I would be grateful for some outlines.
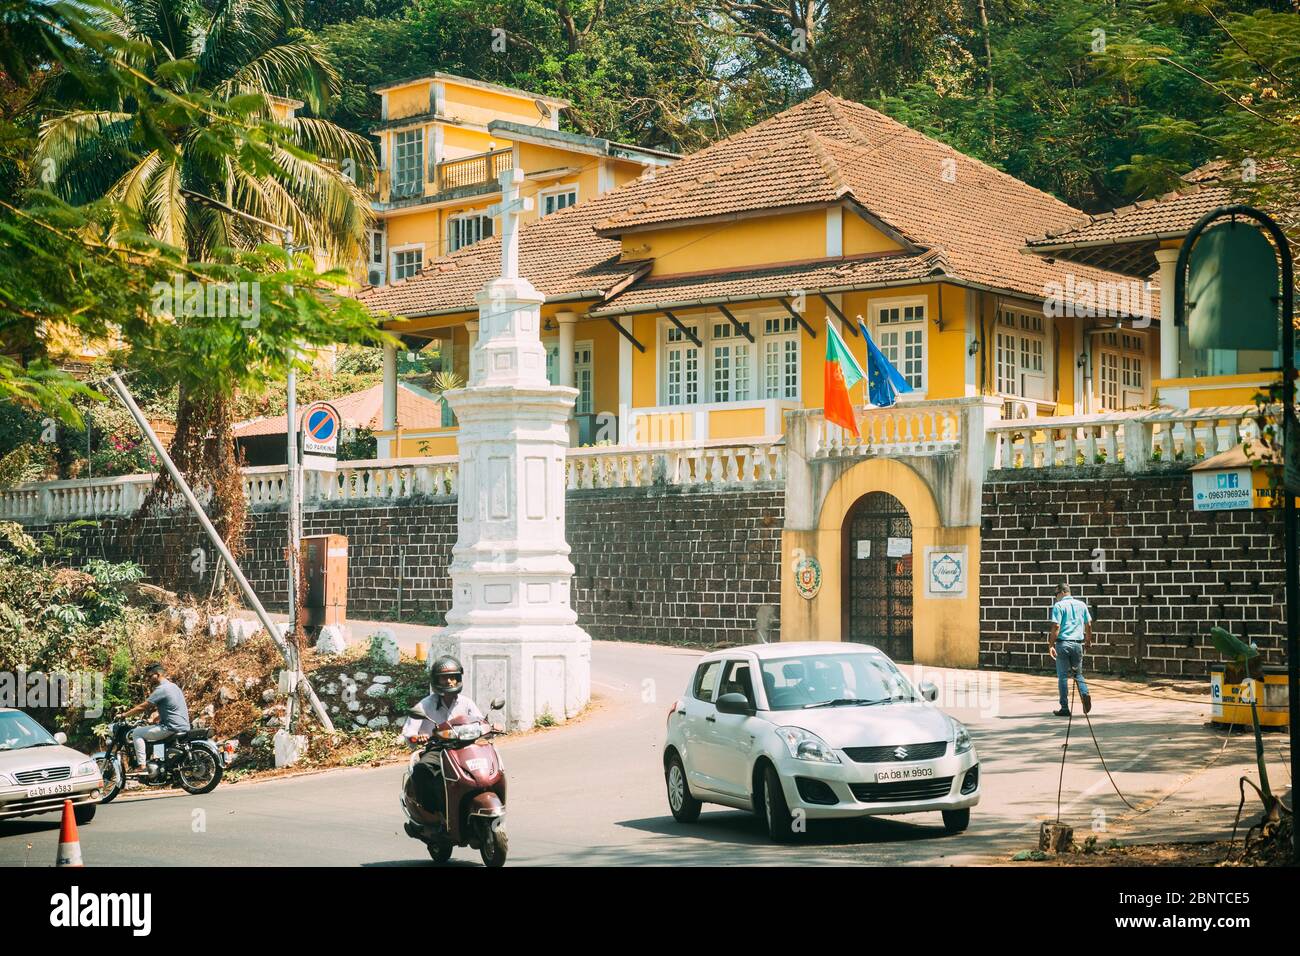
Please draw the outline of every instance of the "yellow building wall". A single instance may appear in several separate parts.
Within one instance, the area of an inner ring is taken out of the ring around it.
[[[441,122],[443,154],[441,158],[444,161],[487,152],[490,148],[503,149],[511,145],[509,141],[492,136],[484,130],[463,127]]]
[[[761,436],[766,432],[764,412],[762,408],[713,410],[709,414],[709,439],[743,438]]]
[[[1170,379],[1158,379],[1153,382],[1153,389],[1187,389],[1188,407],[1192,409],[1228,405],[1254,405],[1254,396],[1261,391],[1267,391],[1269,382],[1276,380],[1267,373],[1244,373],[1242,374]]]
[[[544,121],[530,98],[524,98],[474,86],[462,85],[450,80],[443,80],[443,107],[447,115],[456,117],[467,123],[485,126],[493,120],[503,120],[529,125],[536,125]]]
[[[652,275],[665,275],[700,272],[821,258],[825,256],[826,236],[825,214],[823,210],[749,219],[722,224],[713,223],[626,234],[622,237],[623,253],[627,259],[653,259]]]
[[[845,210],[842,216],[841,232],[842,236],[842,247],[846,255],[856,255],[899,250],[901,246],[851,210]]]
[[[430,81],[426,80],[386,91],[383,96],[387,106],[387,116],[389,121],[430,112],[431,108]]]
[[[906,508],[912,525],[913,587],[913,661],[927,665],[972,668],[978,666],[979,636],[979,526],[943,528],[931,490],[916,472],[896,459],[879,458],[862,461],[841,475],[826,497],[815,531],[783,531],[781,552],[786,555],[802,553],[818,559],[822,570],[822,587],[811,600],[801,596],[795,585],[793,560],[782,562],[781,609],[781,641],[844,640],[843,566],[841,560],[844,521],[853,505],[863,496],[876,490],[890,493]],[[966,597],[927,597],[923,585],[924,548],[932,546],[966,547],[967,579]]]

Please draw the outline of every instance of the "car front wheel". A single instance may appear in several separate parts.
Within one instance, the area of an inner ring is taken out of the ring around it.
[[[674,752],[669,758],[665,768],[665,776],[669,805],[673,816],[679,823],[692,823],[697,821],[701,811],[702,805],[700,801],[695,799],[690,793],[683,764],[679,756]]]
[[[795,835],[795,822],[788,805],[777,773],[774,767],[767,765],[764,770],[763,781],[763,798],[764,818],[770,838],[774,841],[782,843],[791,841]]]
[[[958,833],[966,830],[969,824],[970,818],[970,808],[964,808],[958,810],[942,811],[943,820],[946,831],[950,833]]]

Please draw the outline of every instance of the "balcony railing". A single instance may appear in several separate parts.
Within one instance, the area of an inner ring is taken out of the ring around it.
[[[988,429],[996,444],[991,468],[1064,468],[1104,464],[1123,464],[1128,472],[1147,471],[1152,465],[1173,463],[1194,464],[1238,446],[1244,440],[1256,437],[1255,405],[1239,405],[1184,410],[1158,409],[1072,417],[1045,417],[1002,421]]]
[[[485,185],[497,182],[500,172],[513,168],[513,149],[506,148],[437,163],[431,171],[431,177],[436,184],[438,192]]]
[[[609,446],[569,450],[565,486],[571,490],[646,487],[654,485],[742,487],[784,479],[784,456],[779,437],[745,442],[730,440],[656,446]],[[443,456],[339,462],[336,472],[304,472],[303,504],[310,509],[388,501],[455,496],[458,488],[459,462],[457,456]],[[120,517],[135,513],[155,479],[148,474],[106,478],[28,483],[0,494],[0,520],[45,523],[83,518]],[[288,500],[285,466],[254,466],[243,470],[243,486],[250,509],[271,509],[284,506]]]

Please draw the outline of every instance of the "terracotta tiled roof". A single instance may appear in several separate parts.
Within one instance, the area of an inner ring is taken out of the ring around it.
[[[615,193],[606,194],[541,218],[525,227],[520,236],[520,272],[550,299],[577,298],[582,292],[596,298],[647,269],[648,263],[620,262],[621,243],[596,236],[593,231],[593,221],[607,209],[606,203]],[[409,317],[475,310],[474,296],[500,271],[500,236],[495,236],[433,261],[422,273],[392,285],[366,288],[357,297],[373,310]]]
[[[847,202],[905,246],[907,253],[940,252],[950,281],[1042,298],[1050,282],[1115,281],[1116,275],[1085,266],[1053,263],[1024,251],[1025,236],[1067,229],[1082,218],[1081,211],[860,104],[821,92],[805,102],[632,183],[531,224],[521,235],[521,272],[551,299],[591,291],[596,297],[650,304],[641,292],[643,264],[620,262],[614,237],[639,228]],[[439,261],[422,275],[394,286],[363,291],[360,298],[372,307],[408,316],[474,309],[473,297],[497,271],[499,240],[494,238]],[[739,270],[730,280],[742,286],[753,279],[754,270]]]
[[[345,428],[364,428],[377,431],[383,428],[382,416],[383,398],[381,384],[364,390],[329,400],[339,412]],[[398,423],[405,429],[433,428],[442,426],[442,404],[398,382],[397,399]],[[285,435],[285,415],[265,416],[235,424],[233,430],[235,437],[239,439],[270,435]],[[305,408],[299,414],[300,425],[301,415]]]
[[[853,258],[821,263],[780,266],[764,269],[717,272],[642,280],[604,306],[592,309],[590,315],[603,316],[722,303],[742,302],[775,297],[788,297],[797,290],[837,292],[915,282],[946,273],[946,264],[938,251]]]

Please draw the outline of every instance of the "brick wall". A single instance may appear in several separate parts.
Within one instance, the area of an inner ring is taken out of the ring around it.
[[[566,528],[575,572],[572,594],[580,624],[595,638],[710,643],[753,641],[756,627],[764,626],[772,640],[779,636],[780,538],[784,515],[783,492],[775,486],[742,492],[695,492],[669,487],[573,491],[568,500]],[[455,500],[387,507],[334,507],[305,512],[304,534],[344,534],[349,541],[349,618],[441,623],[451,601],[448,569],[456,531]],[[190,571],[192,549],[204,545],[211,569],[211,550],[198,524],[187,513],[132,522],[114,519],[78,532],[77,558],[103,557],[139,561],[156,580],[168,565],[180,568],[186,589],[206,594],[211,579]],[[284,560],[286,533],[283,511],[253,513],[241,566],[269,610],[283,610],[287,605]],[[43,534],[51,529],[34,526],[28,533]]]
[[[1284,662],[1284,600],[1280,510],[1197,512],[1192,509],[1190,475],[1183,473],[1144,477],[1117,476],[1046,480],[1031,474],[1019,480],[991,480],[984,487],[981,562],[980,666],[1040,670],[1052,665],[1047,653],[1047,618],[1056,581],[1065,579],[1093,611],[1095,642],[1087,667],[1093,671],[1202,677],[1220,656],[1207,637],[1210,627],[1216,624],[1259,644],[1267,664]]]

